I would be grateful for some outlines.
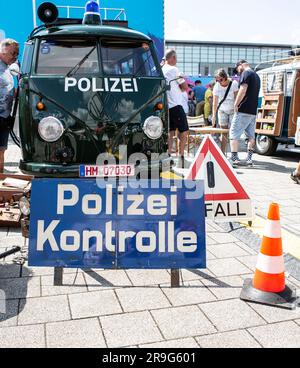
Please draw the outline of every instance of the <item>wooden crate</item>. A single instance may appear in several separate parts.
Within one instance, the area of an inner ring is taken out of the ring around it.
[[[0,174],[0,227],[20,227],[21,221],[21,213],[18,207],[18,201],[26,192],[30,191],[31,187],[32,176],[18,175],[14,175]],[[17,179],[28,181],[29,185],[25,189],[15,188],[11,187],[11,188],[3,186],[3,181],[8,178]]]
[[[277,136],[281,135],[283,120],[284,97],[283,94],[272,94],[268,95],[265,95],[262,103],[262,107],[258,109],[257,115],[256,126],[256,134],[264,135]]]

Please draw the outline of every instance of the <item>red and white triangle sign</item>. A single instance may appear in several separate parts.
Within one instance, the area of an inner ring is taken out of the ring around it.
[[[251,200],[246,191],[241,184],[235,172],[215,141],[211,136],[207,136],[202,143],[191,166],[186,179],[189,180],[204,180],[205,184],[205,190],[206,212],[207,218],[219,221],[240,221],[244,220],[251,221],[254,217],[254,213]]]

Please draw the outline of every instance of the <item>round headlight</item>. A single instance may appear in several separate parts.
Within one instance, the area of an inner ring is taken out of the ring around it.
[[[30,214],[30,204],[29,200],[25,197],[22,197],[19,202],[19,206],[21,213],[25,216],[29,216]]]
[[[54,117],[46,117],[41,120],[38,127],[39,135],[40,133],[41,138],[47,142],[51,142],[50,143],[58,141],[60,139],[64,132],[64,127],[60,120]]]
[[[144,133],[151,139],[156,140],[160,138],[161,138],[164,128],[162,120],[158,117],[152,116],[145,121],[143,128]]]

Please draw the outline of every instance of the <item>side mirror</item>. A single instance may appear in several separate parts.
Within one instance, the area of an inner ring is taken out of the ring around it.
[[[20,74],[20,68],[18,64],[15,63],[13,64],[9,67],[10,72],[12,76],[16,77],[20,76],[21,72]]]

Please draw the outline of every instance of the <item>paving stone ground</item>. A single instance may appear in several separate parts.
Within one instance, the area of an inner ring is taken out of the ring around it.
[[[295,169],[300,160],[300,153],[296,152],[288,152],[282,145],[274,156],[270,157],[254,155],[255,164],[254,168],[248,169],[238,168],[239,178],[245,186],[254,202],[257,214],[264,218],[267,218],[268,207],[271,202],[275,202],[279,204],[281,209],[281,221],[284,228],[300,237],[300,186],[294,183],[290,178],[291,174]]]
[[[30,269],[27,265],[19,266],[5,260],[0,265],[0,289],[6,290],[8,297],[6,304],[6,314],[0,314],[0,347],[71,347],[112,348],[133,346],[157,348],[166,347],[190,348],[201,347],[225,348],[240,347],[300,347],[300,310],[289,311],[242,302],[239,298],[244,279],[253,275],[252,264],[253,250],[243,243],[234,239],[234,243],[218,243],[219,238],[214,245],[208,245],[208,251],[212,248],[216,258],[208,261],[207,270],[181,270],[184,283],[181,288],[170,288],[170,271],[154,271],[126,270],[122,271],[96,270],[81,271],[68,270],[65,275],[65,284],[61,287],[53,287],[53,269]],[[216,224],[208,223],[208,237],[214,238],[213,233],[226,234]],[[17,243],[22,241],[22,237],[12,229],[8,231]],[[232,251],[232,257],[228,259],[228,254],[223,250],[228,245]],[[299,282],[291,278],[289,282],[299,289]],[[216,251],[216,247],[221,248],[220,252]]]
[[[87,272],[72,270],[65,271],[64,287],[53,287],[53,269],[29,268],[27,264],[21,266],[13,264],[13,256],[0,262],[0,289],[5,291],[8,298],[5,304],[6,313],[0,313],[0,347],[68,347],[115,348],[119,347],[184,348],[281,347],[293,347],[300,348],[300,309],[289,311],[242,302],[239,298],[244,280],[252,277],[256,261],[256,253],[246,243],[239,240],[214,223],[207,222],[207,251],[208,255],[207,270],[182,270],[182,279],[184,283],[180,289],[170,289],[170,271],[156,271],[125,270],[121,271],[89,270]],[[259,158],[258,168],[243,170],[240,176],[249,190],[257,196],[256,200],[262,215],[269,199],[282,200],[287,227],[292,227],[294,222],[290,221],[294,215],[299,222],[300,198],[300,188],[290,182],[288,175],[297,160],[296,156],[290,160],[285,157],[273,158]],[[14,245],[23,245],[23,240],[18,229],[0,229],[0,251]],[[7,158],[8,170],[15,171],[18,153],[15,147],[10,147]],[[288,282],[300,289],[299,280],[290,277]],[[264,168],[271,162],[272,171]]]

